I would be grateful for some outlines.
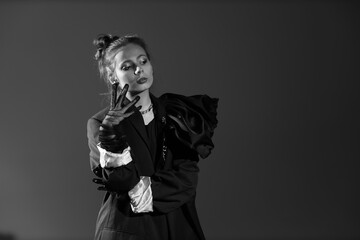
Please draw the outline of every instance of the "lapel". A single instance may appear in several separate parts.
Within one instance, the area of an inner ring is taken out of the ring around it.
[[[158,97],[157,99],[154,95],[150,93],[150,97],[153,104],[154,116],[155,126],[156,130],[156,149],[152,149],[150,146],[150,139],[148,138],[146,130],[141,113],[137,110],[133,109],[130,110],[135,110],[135,113],[129,117],[129,121],[134,129],[136,130],[137,134],[141,139],[142,143],[137,142],[136,146],[137,145],[142,145],[142,144],[146,145],[147,150],[146,155],[144,152],[140,152],[143,158],[148,158],[151,156],[152,167],[155,162],[155,168],[158,169],[162,167],[164,163],[163,155],[163,151],[165,142],[165,137],[166,115],[165,107],[162,103]]]
[[[128,143],[132,150],[131,153],[140,176],[151,176],[154,172],[154,168],[152,162],[152,153],[149,146],[149,139],[148,139],[145,127],[141,113],[134,106],[130,108],[130,111],[135,111],[134,114],[123,120],[122,124],[126,137]]]
[[[163,103],[160,98],[157,98],[150,94],[151,99],[154,106],[155,115],[156,125],[156,132],[157,140],[156,138],[157,144],[156,153],[154,154],[155,160],[156,158],[155,165],[155,169],[157,170],[163,167],[164,163],[163,153],[164,154],[165,154],[164,150],[165,146],[166,123],[166,114],[165,107]]]
[[[131,124],[136,131],[137,133],[145,144],[147,148],[147,149],[151,154],[151,150],[149,145],[149,141],[144,123],[143,118],[140,112],[134,107],[130,110],[133,111],[135,111],[129,119]]]
[[[130,119],[132,121],[130,121],[132,125],[136,130],[138,134],[146,145],[149,152],[150,152],[153,159],[156,159],[156,153],[160,151],[156,151],[161,147],[162,150],[162,148],[164,131],[163,130],[165,126],[166,121],[165,120],[165,108],[158,98],[157,98],[152,94],[150,93],[151,102],[153,103],[154,118],[153,121],[155,121],[156,126],[157,145],[157,149],[151,149],[150,144],[150,140],[148,137],[146,130],[141,113],[134,107],[131,110],[136,112],[132,115],[134,117]]]

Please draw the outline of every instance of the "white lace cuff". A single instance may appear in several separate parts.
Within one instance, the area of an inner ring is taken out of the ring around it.
[[[130,146],[129,146],[125,149],[124,149],[122,153],[114,153],[107,151],[104,149],[100,147],[100,142],[99,144],[98,142],[97,147],[100,153],[100,164],[102,168],[119,167],[127,164],[131,162],[132,160],[130,152]]]
[[[153,212],[153,199],[151,187],[151,181],[150,177],[142,176],[141,175],[139,183],[132,189],[128,192],[130,199],[131,199],[130,204],[133,212],[136,213]]]

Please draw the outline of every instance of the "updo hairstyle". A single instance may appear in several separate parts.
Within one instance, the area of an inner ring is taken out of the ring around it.
[[[110,88],[110,81],[112,77],[112,74],[115,68],[114,57],[118,53],[119,49],[125,46],[130,43],[135,44],[143,48],[149,60],[150,60],[150,57],[147,46],[144,40],[136,35],[127,35],[122,37],[114,36],[110,34],[100,34],[93,42],[93,43],[97,49],[94,59],[98,61],[98,65],[100,76],[108,85]]]

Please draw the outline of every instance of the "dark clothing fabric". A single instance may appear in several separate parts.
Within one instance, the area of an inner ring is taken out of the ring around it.
[[[155,125],[156,120],[153,119],[153,120],[146,125],[145,126],[148,139],[149,147],[151,149],[157,149],[157,144],[156,123]],[[154,166],[156,165],[156,160],[157,160],[156,156],[152,158]],[[154,154],[156,153],[151,153]]]
[[[137,111],[121,122],[121,128],[131,148],[130,152],[133,161],[124,166],[110,169],[102,169],[99,164],[99,152],[97,148],[99,127],[109,108],[104,109],[88,120],[88,135],[90,151],[90,162],[91,168],[96,175],[106,180],[113,191],[106,192],[97,220],[95,235],[96,240],[181,240],[185,239],[192,240],[205,240],[196,211],[195,202],[196,190],[198,178],[198,155],[205,147],[199,148],[200,145],[205,146],[208,156],[209,150],[206,146],[213,146],[211,140],[205,138],[196,138],[197,142],[186,144],[183,139],[179,138],[177,129],[181,127],[182,135],[186,134],[186,126],[190,126],[190,123],[169,116],[166,110],[172,108],[164,98],[159,99],[151,95],[151,99],[154,106],[154,119],[145,127],[141,113]],[[132,213],[128,191],[138,183],[140,176],[151,176],[154,212],[148,213]],[[189,141],[195,139],[190,137]],[[185,126],[180,126],[185,123]]]
[[[209,97],[206,95],[197,95],[189,97],[170,93],[162,94],[161,98],[165,106],[166,111],[176,136],[181,142],[190,148],[196,150],[202,158],[206,158],[214,147],[214,145],[211,139],[218,122],[216,117],[217,113],[218,99]]]

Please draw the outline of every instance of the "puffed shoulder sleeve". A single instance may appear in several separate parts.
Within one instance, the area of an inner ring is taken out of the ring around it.
[[[218,98],[212,98],[206,95],[199,95],[189,96],[189,97],[171,93],[166,93],[160,97],[164,104],[170,122],[169,123],[174,131],[177,138],[188,147],[195,150],[200,156],[202,158],[208,157],[214,147],[212,140],[214,130],[217,126],[217,114]]]

